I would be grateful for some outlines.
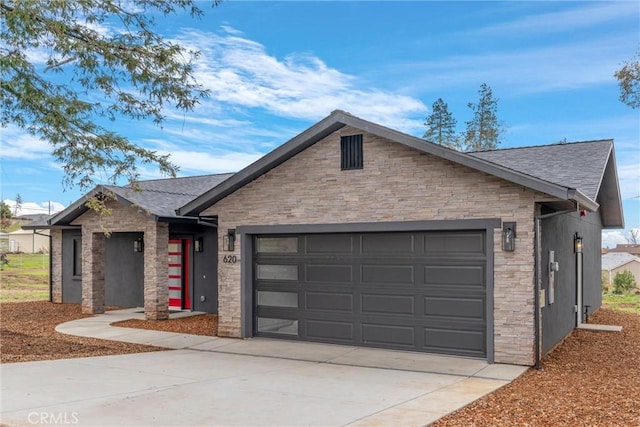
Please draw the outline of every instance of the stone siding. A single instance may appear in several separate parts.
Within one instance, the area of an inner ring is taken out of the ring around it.
[[[363,131],[346,127],[334,133],[205,210],[202,215],[218,215],[220,240],[227,230],[245,225],[315,224],[425,220],[449,220],[494,218],[517,222],[516,250],[512,252],[501,251],[501,230],[494,230],[494,362],[532,365],[534,358],[534,302],[533,298],[534,268],[534,223],[535,201],[546,196],[504,180],[369,134],[364,133],[364,169],[341,171],[340,152],[340,136],[358,134]],[[241,336],[241,277],[240,264],[224,264],[221,257],[231,253],[222,251],[223,243],[219,241],[219,335],[237,337]],[[240,239],[237,239],[234,254],[240,259]]]
[[[50,251],[51,273],[51,294],[52,302],[57,303],[62,303],[62,283],[63,279],[62,260],[62,230],[56,229],[51,230],[51,247]]]
[[[104,268],[116,268],[116,266],[104,266],[104,258],[105,231],[112,233],[119,232],[144,232],[145,277],[144,282],[145,314],[148,319],[160,320],[168,318],[168,269],[167,258],[169,232],[167,223],[159,223],[150,215],[134,206],[127,206],[115,201],[110,201],[106,204],[112,211],[110,215],[100,216],[97,212],[89,210],[76,219],[72,224],[82,226],[83,275],[82,280],[82,305],[84,313],[104,313]]]

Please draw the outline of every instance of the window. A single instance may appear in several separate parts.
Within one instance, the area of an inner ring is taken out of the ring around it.
[[[73,276],[82,276],[82,239],[73,239]]]
[[[363,135],[341,136],[341,169],[343,170],[362,169],[363,167]]]

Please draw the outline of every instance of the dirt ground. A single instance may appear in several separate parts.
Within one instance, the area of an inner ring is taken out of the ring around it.
[[[202,315],[192,316],[184,318],[158,321],[148,320],[140,320],[134,319],[118,322],[114,322],[112,325],[120,327],[125,327],[141,329],[161,330],[163,331],[208,336],[217,336],[218,316],[211,314],[204,314]]]
[[[577,330],[542,361],[542,370],[531,369],[510,384],[454,413],[436,422],[433,427],[469,426],[640,426],[640,315],[601,308],[589,322],[623,326],[623,332],[612,333]],[[67,336],[53,331],[56,324],[82,317],[79,306],[66,304],[53,304],[45,302],[0,303],[0,350],[2,363],[36,360],[91,356],[162,350],[154,347]],[[125,326],[212,335],[216,324],[215,316],[205,315],[165,321],[127,321]]]

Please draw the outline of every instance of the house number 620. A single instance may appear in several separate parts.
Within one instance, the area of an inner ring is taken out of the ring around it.
[[[237,261],[237,257],[234,255],[225,255],[223,258],[223,263],[232,264],[236,263]]]

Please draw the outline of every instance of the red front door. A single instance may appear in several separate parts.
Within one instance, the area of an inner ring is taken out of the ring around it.
[[[169,309],[191,309],[191,302],[189,292],[189,255],[190,239],[170,239],[168,246],[168,254],[169,282],[168,286],[169,298]]]

